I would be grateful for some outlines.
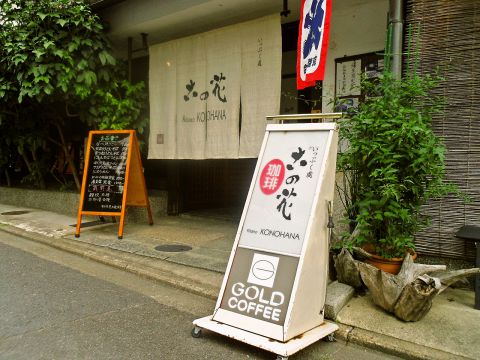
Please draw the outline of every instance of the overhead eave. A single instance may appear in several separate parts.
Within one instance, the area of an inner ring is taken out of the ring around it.
[[[126,0],[91,0],[89,1],[91,8],[97,11],[113,6]]]
[[[283,1],[279,0],[163,0],[126,0],[120,1],[116,0],[116,2],[97,9],[100,16],[108,23],[109,29],[108,35],[114,47],[120,54],[125,57],[128,37],[132,37],[134,41],[133,48],[142,46],[140,33],[147,33],[149,46],[158,43],[194,34],[276,13],[280,13],[283,9]],[[291,13],[284,21],[288,22],[298,20],[299,16],[300,0],[289,0],[289,6]]]

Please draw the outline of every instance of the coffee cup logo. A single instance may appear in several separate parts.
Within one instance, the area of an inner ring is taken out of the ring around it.
[[[254,253],[254,254],[247,282],[253,284],[271,288],[273,287],[274,282],[278,266],[279,258],[277,257]]]

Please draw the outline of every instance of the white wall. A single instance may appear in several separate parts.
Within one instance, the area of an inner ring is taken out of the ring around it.
[[[323,91],[322,112],[333,112],[333,107],[332,100],[334,95],[335,77],[335,59],[338,58],[383,50],[385,43],[387,20],[387,15],[389,4],[389,0],[332,0],[332,9],[329,47],[327,57],[325,76],[323,83]]]

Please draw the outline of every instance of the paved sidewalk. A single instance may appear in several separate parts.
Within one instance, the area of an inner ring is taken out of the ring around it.
[[[82,228],[80,239],[74,237],[76,218],[36,209],[30,209],[0,204],[0,229],[73,253],[150,278],[170,284],[213,299],[217,297],[238,224],[232,221],[211,219],[192,216],[188,217],[163,217],[155,219],[155,225],[136,223],[126,223],[123,240],[117,240],[117,224],[108,223]],[[474,299],[473,291],[449,289],[435,299],[432,309],[420,322],[408,323],[397,320],[374,305],[368,295],[354,298],[341,310],[336,319],[340,326],[337,336],[347,340],[407,358],[420,359],[480,359],[480,311],[473,309]],[[192,249],[184,252],[168,252],[154,250],[159,245],[181,245]],[[83,222],[95,221],[99,219],[84,217]]]

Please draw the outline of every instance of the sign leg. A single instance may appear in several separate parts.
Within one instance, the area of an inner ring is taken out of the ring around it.
[[[153,225],[153,219],[150,205],[148,201],[148,197],[147,200],[147,213],[148,217],[149,225]]]
[[[121,215],[120,217],[119,228],[118,235],[118,239],[122,239],[123,237],[124,224],[125,214],[125,209],[122,209]]]
[[[77,217],[77,222],[76,226],[75,237],[78,238],[80,237],[80,232],[82,216],[81,212],[79,210]]]

